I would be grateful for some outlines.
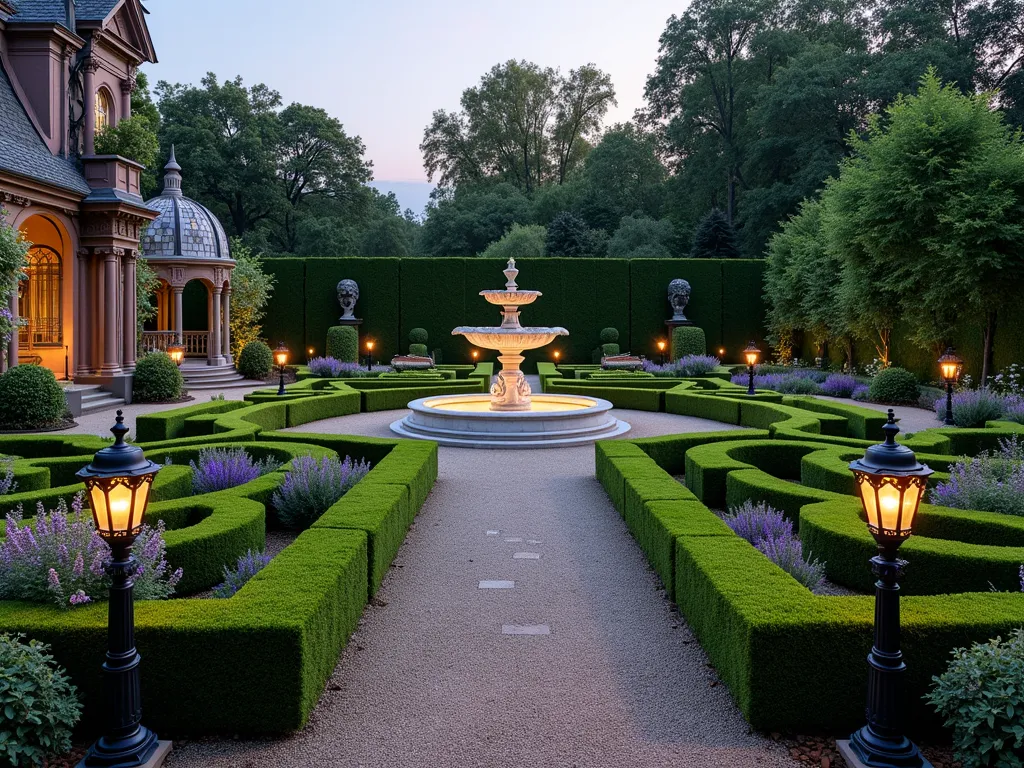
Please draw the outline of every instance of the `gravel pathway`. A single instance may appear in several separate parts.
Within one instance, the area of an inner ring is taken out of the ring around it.
[[[505,451],[440,448],[440,477],[372,605],[366,611],[305,731],[274,741],[217,740],[178,744],[168,764],[174,768],[325,767],[330,766],[456,768],[525,765],[544,767],[793,766],[785,748],[751,732],[686,625],[664,595],[657,580],[594,476],[592,446],[549,450]],[[672,415],[623,411],[618,415],[635,426],[629,437],[724,429],[720,423]],[[388,424],[404,414],[403,410],[330,419],[293,430],[389,436]]]

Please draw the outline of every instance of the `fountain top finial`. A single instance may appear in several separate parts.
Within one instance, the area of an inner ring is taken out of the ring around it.
[[[515,266],[515,258],[509,258],[507,267],[504,271],[504,275],[508,278],[505,286],[508,291],[517,291],[518,289],[515,279],[519,272]]]

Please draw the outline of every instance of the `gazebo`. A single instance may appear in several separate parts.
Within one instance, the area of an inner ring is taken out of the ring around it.
[[[142,345],[145,350],[164,350],[175,342],[183,344],[186,358],[205,358],[209,366],[229,366],[233,363],[230,348],[230,312],[231,274],[235,264],[231,258],[225,230],[210,210],[182,194],[182,175],[172,147],[170,158],[166,166],[162,193],[146,202],[158,215],[142,238],[142,252],[161,280],[157,295],[157,329],[142,332]],[[193,281],[201,281],[207,292],[207,330],[185,330],[183,301],[186,285]]]

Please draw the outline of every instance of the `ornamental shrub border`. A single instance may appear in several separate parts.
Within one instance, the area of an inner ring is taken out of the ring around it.
[[[731,423],[769,422],[759,429],[600,442],[595,445],[596,474],[752,726],[762,730],[825,730],[839,734],[862,724],[867,678],[864,660],[872,642],[873,596],[827,597],[814,595],[736,535],[708,508],[749,498],[767,501],[798,521],[805,549],[828,564],[829,579],[870,592],[873,582],[867,563],[876,548],[860,515],[845,463],[862,448],[878,440],[860,440],[877,412],[802,398],[782,398],[783,404],[699,395],[685,391],[666,393],[666,406],[710,419],[709,410]],[[924,507],[916,534],[902,550],[913,563],[904,581],[903,648],[910,661],[907,679],[910,728],[917,733],[937,731],[940,722],[921,700],[932,676],[944,670],[950,649],[1006,633],[1024,622],[1024,596],[1017,592],[989,592],[988,582],[1009,590],[1024,553],[1024,520],[986,513]],[[986,430],[930,430],[903,441],[921,451],[921,459],[944,471],[954,459],[952,447],[987,447],[1019,426],[992,422]],[[832,427],[807,421],[844,413],[845,430],[834,435],[821,434]],[[671,476],[686,472],[686,486]],[[965,571],[978,570],[965,582]]]
[[[142,444],[148,456],[159,463],[169,456],[175,463],[158,473],[149,517],[167,522],[168,559],[186,569],[185,592],[213,585],[222,577],[221,567],[248,549],[263,548],[269,500],[288,466],[239,487],[201,496],[187,496],[191,473],[186,463],[204,445],[227,443],[287,461],[303,453],[368,458],[374,466],[368,475],[234,596],[223,600],[187,599],[143,602],[136,605],[137,642],[144,661],[145,718],[156,728],[173,734],[286,733],[304,726],[368,600],[376,590],[438,475],[436,443],[303,433],[277,433],[273,429],[358,410],[360,394],[353,390],[270,403],[230,404],[218,401],[139,418],[139,432],[155,440]],[[19,632],[48,643],[87,701],[102,701],[100,664],[106,645],[106,607],[103,603],[66,612],[40,604],[0,602],[0,631]],[[15,462],[19,474],[35,485],[34,497],[47,490],[50,478],[62,481],[108,442],[92,437],[17,436],[0,439],[0,452],[26,457]],[[101,708],[86,706],[86,717],[94,717]],[[95,720],[84,723],[87,730],[99,727]]]

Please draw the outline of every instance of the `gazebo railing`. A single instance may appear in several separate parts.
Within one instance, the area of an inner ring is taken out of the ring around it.
[[[208,353],[210,332],[206,331],[184,331],[181,336],[181,342],[185,349],[185,357],[206,357]],[[166,351],[177,339],[177,334],[173,331],[145,331],[142,335],[142,348],[147,351]]]

